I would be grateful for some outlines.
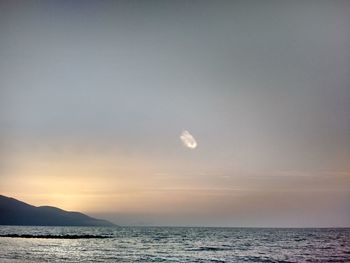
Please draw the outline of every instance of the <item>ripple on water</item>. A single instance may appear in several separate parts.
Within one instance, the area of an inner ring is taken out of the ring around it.
[[[19,260],[23,262],[54,262],[58,259],[63,262],[214,262],[346,262],[350,262],[350,229],[255,229],[233,228],[177,228],[155,227],[22,227],[0,226],[0,262],[15,262]],[[27,238],[17,238],[21,236]]]

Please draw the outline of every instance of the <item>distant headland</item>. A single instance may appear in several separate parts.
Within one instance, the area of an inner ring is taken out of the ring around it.
[[[37,207],[12,198],[0,195],[0,225],[27,225],[36,226],[114,226],[114,224],[106,220],[98,219],[88,216],[82,213],[66,211],[55,207],[47,206],[43,206]]]

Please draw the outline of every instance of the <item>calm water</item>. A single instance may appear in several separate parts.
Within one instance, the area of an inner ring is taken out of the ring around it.
[[[21,238],[0,237],[0,262],[350,262],[350,229],[256,229],[234,228],[180,228],[158,227],[26,227],[0,226],[0,235],[16,234],[57,236],[78,235],[108,236],[111,238],[67,239]]]

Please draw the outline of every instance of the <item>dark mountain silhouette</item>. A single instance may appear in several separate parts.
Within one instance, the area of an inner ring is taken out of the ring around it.
[[[60,209],[55,207],[45,206],[36,207],[25,203],[15,199],[0,195],[0,225],[18,225],[53,226],[113,226],[113,224],[105,220],[97,219],[93,218],[81,213],[77,212],[71,212]]]

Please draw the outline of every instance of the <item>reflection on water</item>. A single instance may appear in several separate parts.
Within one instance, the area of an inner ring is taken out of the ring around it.
[[[158,227],[34,227],[0,226],[0,235],[21,235],[23,238],[13,237],[0,237],[0,262],[350,262],[350,229],[270,229],[224,228],[180,228]],[[93,238],[103,236],[109,238]],[[41,235],[46,238],[36,238]],[[74,236],[78,238],[64,238]]]

